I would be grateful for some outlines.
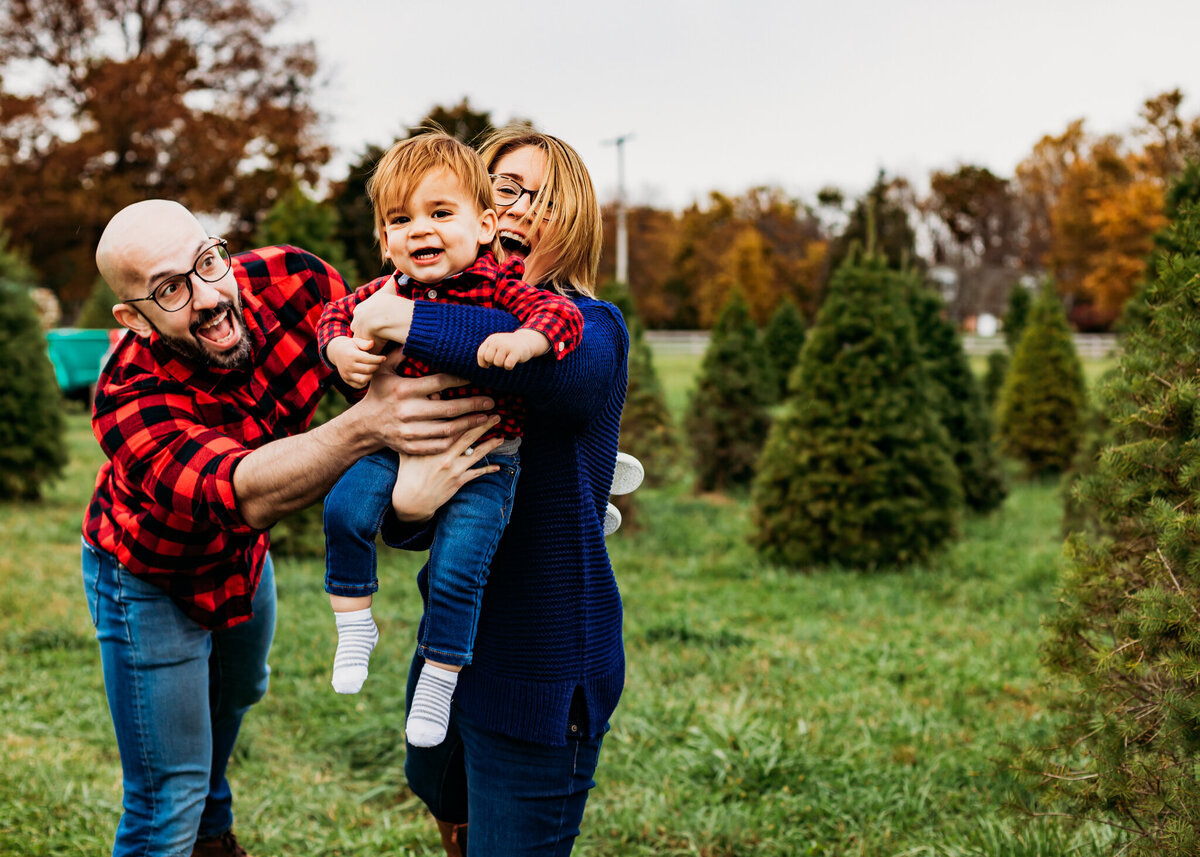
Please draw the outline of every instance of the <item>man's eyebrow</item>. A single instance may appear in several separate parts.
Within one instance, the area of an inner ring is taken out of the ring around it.
[[[153,290],[158,281],[170,278],[176,276],[181,276],[183,272],[175,271],[166,271],[156,273],[149,278],[148,282]],[[197,245],[194,258],[199,256],[200,251],[204,249],[208,244],[209,239],[207,237]]]

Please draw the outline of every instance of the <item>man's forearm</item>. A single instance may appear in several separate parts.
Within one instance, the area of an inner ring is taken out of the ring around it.
[[[380,448],[381,443],[357,428],[357,422],[348,412],[303,434],[271,442],[252,452],[239,463],[233,474],[233,485],[239,509],[247,524],[257,529],[266,529],[287,514],[310,505],[323,497],[347,468],[361,457]]]

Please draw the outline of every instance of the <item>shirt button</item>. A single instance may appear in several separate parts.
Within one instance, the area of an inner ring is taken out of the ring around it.
[[[560,341],[557,345],[557,349],[560,353],[561,352],[565,350],[565,343],[561,342]]]
[[[437,298],[437,291],[434,289],[429,289],[426,294],[427,298],[432,300]]]
[[[569,725],[570,732],[574,733],[578,732],[578,727],[577,725],[573,723]]]

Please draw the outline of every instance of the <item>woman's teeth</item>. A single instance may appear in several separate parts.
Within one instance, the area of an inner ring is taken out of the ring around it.
[[[501,246],[510,251],[528,251],[530,246],[527,240],[520,234],[505,230],[499,233]]]

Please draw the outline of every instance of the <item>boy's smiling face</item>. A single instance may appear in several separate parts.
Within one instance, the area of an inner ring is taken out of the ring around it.
[[[491,243],[496,233],[496,213],[490,209],[480,211],[457,177],[447,169],[430,170],[420,181],[404,204],[388,208],[381,240],[389,259],[402,273],[423,284],[434,284],[469,267],[475,261],[481,246]]]

